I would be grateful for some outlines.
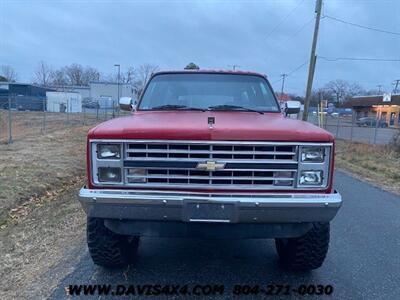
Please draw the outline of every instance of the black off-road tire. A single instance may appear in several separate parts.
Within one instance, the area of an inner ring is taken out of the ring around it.
[[[284,267],[292,270],[305,271],[319,268],[323,264],[329,247],[330,231],[330,223],[314,223],[312,228],[304,235],[300,237],[284,239],[279,238],[275,239],[276,248],[281,261]]]
[[[131,237],[117,234],[108,229],[104,224],[104,219],[93,218],[87,217],[87,242],[90,254],[94,263],[101,266],[108,268],[122,267],[132,263],[136,255],[139,243],[139,237]]]

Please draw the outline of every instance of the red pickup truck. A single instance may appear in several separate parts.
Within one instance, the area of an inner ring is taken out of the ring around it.
[[[152,75],[139,99],[120,98],[120,108],[132,111],[131,115],[106,121],[90,130],[87,141],[87,185],[80,190],[80,201],[87,215],[87,242],[92,259],[96,264],[107,267],[122,266],[133,261],[141,237],[187,237],[239,239],[248,238],[275,238],[278,254],[284,266],[292,269],[309,270],[321,267],[328,250],[330,223],[341,206],[341,196],[332,186],[334,163],[334,138],[330,133],[309,123],[286,117],[300,110],[299,103],[288,102],[282,112],[267,77],[257,73],[241,72],[192,70],[188,71],[160,72]]]

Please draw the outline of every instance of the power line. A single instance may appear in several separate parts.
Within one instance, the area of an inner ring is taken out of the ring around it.
[[[290,17],[297,9],[305,0],[301,0],[284,18],[267,34],[265,39],[268,39],[272,34],[273,33]]]
[[[290,76],[299,70],[306,65],[309,61],[308,60],[306,61],[289,72],[288,73],[282,74],[280,76],[281,78],[284,74],[285,76],[285,78],[286,78]],[[281,82],[282,79],[278,79],[278,80],[272,82],[271,84],[275,84],[276,83]]]
[[[314,19],[314,17],[312,17],[312,18],[301,26],[294,34],[290,36],[285,40],[281,43],[283,44],[287,42],[298,35],[301,31],[302,31],[310,24],[311,24]]]
[[[390,34],[400,36],[400,32],[396,32],[390,31],[385,30],[371,27],[358,24],[350,22],[337,18],[326,15],[324,15],[324,17],[335,21],[343,23],[349,25],[361,28],[378,32]]]
[[[299,70],[304,66],[307,64],[308,64],[309,61],[308,60],[306,61],[300,65],[296,67],[296,68],[291,71],[287,73],[287,76],[290,76],[294,73]]]
[[[281,81],[281,79],[277,79],[279,80],[276,80],[272,82],[271,81],[271,85],[272,85]]]
[[[348,61],[373,61],[390,62],[400,62],[400,59],[395,59],[377,58],[362,58],[346,57],[342,57],[330,58],[323,56],[318,56],[318,58],[328,61],[332,61],[330,62],[343,60]]]

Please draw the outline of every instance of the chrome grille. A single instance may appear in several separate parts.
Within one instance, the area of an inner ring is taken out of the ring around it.
[[[141,158],[159,160],[160,159],[174,161],[178,159],[193,160],[198,161],[202,159],[218,159],[226,161],[235,160],[285,160],[296,161],[296,151],[297,147],[294,145],[256,145],[246,144],[242,145],[228,144],[207,144],[167,143],[128,143],[126,146],[126,159],[139,159]]]
[[[124,184],[129,185],[147,187],[205,188],[247,189],[286,189],[294,187],[297,177],[297,156],[298,148],[297,144],[281,143],[247,142],[215,142],[193,141],[130,141],[124,144]],[[211,171],[197,169],[197,164],[210,161],[224,164],[224,169]]]

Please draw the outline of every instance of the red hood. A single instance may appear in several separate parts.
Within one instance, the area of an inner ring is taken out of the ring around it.
[[[333,136],[328,132],[307,122],[286,118],[281,113],[269,113],[261,114],[250,112],[200,112],[196,111],[162,112],[158,111],[150,112],[136,112],[131,116],[112,119],[97,126],[89,132],[89,138],[106,139],[151,139],[192,140],[238,140],[281,141],[316,142],[328,142],[333,141]],[[215,117],[215,122],[214,126],[211,130],[208,125],[208,117]]]

